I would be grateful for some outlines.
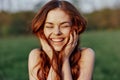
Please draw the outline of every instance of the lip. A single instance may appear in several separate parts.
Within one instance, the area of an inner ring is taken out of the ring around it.
[[[61,42],[65,39],[63,38],[52,38],[51,40],[54,42]]]
[[[50,38],[50,42],[53,44],[58,45],[60,45],[64,42],[65,38]]]

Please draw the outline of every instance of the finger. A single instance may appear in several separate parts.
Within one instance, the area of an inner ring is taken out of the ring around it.
[[[78,35],[76,31],[72,32],[74,33],[74,40],[73,45],[75,45],[76,47],[78,39]]]
[[[41,38],[39,38],[41,43],[41,46],[44,48],[48,47],[46,48],[50,47],[48,44],[48,43],[45,39]]]
[[[71,32],[70,35],[70,36],[69,40],[68,45],[71,44],[72,44],[73,40],[73,36]]]

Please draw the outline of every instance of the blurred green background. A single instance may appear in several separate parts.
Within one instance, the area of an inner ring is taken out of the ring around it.
[[[44,2],[44,1],[37,2],[34,7],[34,10],[27,10],[11,11],[12,9],[11,7],[10,11],[5,9],[4,10],[4,6],[2,6],[2,2],[6,0],[0,0],[0,47],[0,80],[28,80],[28,56],[30,51],[35,48],[38,48],[40,44],[39,45],[39,40],[32,34],[31,29],[31,22],[33,17],[35,16],[36,12]],[[83,47],[88,47],[92,48],[95,52],[96,57],[95,58],[95,63],[94,76],[93,74],[94,80],[120,80],[120,68],[119,70],[120,64],[119,65],[120,59],[120,15],[120,7],[118,4],[116,7],[117,2],[112,8],[106,7],[103,8],[99,10],[94,9],[94,11],[90,12],[85,12],[78,8],[79,5],[77,0],[73,0],[75,1],[70,1],[77,6],[77,7],[82,13],[85,17],[88,22],[87,29],[81,36],[81,44],[79,44]],[[10,3],[9,5],[13,4],[9,2]],[[81,5],[84,3],[82,2],[81,1],[82,4]],[[89,3],[92,5],[94,4]],[[82,1],[84,0],[79,0]],[[88,1],[90,0],[85,0]],[[87,3],[86,6],[87,8]]]

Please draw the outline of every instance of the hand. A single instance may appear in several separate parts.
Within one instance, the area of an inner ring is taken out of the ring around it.
[[[51,61],[53,54],[53,50],[46,40],[42,38],[39,38],[41,43],[42,48],[48,56],[50,59]]]
[[[71,54],[75,48],[77,44],[78,39],[78,35],[76,31],[74,29],[73,33],[70,33],[70,35],[68,43],[65,48],[63,52],[64,52],[64,57],[65,55],[64,59],[67,58],[68,60]]]

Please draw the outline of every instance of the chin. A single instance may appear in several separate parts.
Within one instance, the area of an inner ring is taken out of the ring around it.
[[[61,51],[63,47],[56,46],[58,47],[54,46],[54,50],[57,51]]]

